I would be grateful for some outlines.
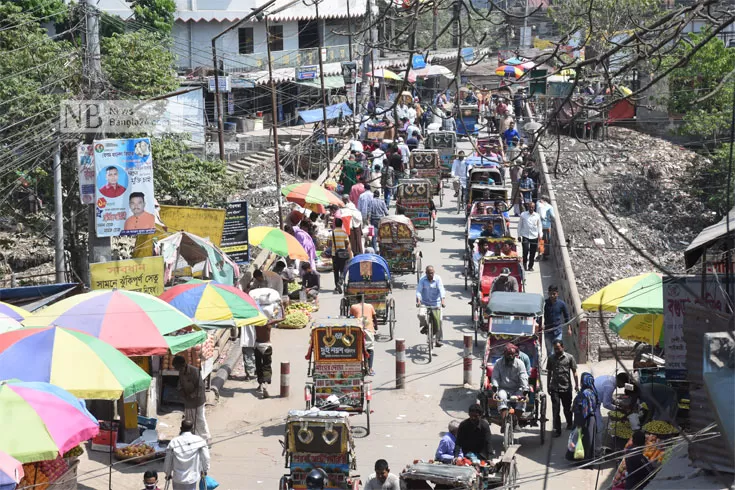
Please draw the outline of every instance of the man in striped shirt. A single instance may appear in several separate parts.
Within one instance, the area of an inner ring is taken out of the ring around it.
[[[335,294],[342,294],[342,272],[348,260],[353,256],[349,240],[349,237],[342,227],[343,223],[341,218],[335,218],[334,223],[334,228],[332,231],[332,258],[335,289]]]

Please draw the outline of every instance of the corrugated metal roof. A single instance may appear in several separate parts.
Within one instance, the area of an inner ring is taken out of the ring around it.
[[[702,230],[698,236],[690,243],[685,252],[686,267],[690,268],[698,261],[702,254],[704,248],[712,244],[718,240],[727,236],[728,226],[728,220],[730,233],[731,234],[735,233],[735,207],[721,221]]]
[[[347,7],[349,1],[350,17],[360,17],[365,14],[367,7],[367,0],[321,0],[319,7],[320,19],[331,19],[348,18]],[[207,22],[235,22],[242,19],[252,11],[248,10],[202,10],[186,11],[180,10],[175,13],[176,20],[187,22],[191,21],[196,22],[202,21]],[[305,5],[302,1],[282,11],[268,17],[270,21],[281,22],[316,19],[316,9],[313,4]],[[272,12],[278,10],[294,0],[278,0],[273,7],[267,9]],[[267,0],[258,0],[254,8],[264,4]]]
[[[264,85],[270,82],[269,72],[266,70],[237,74],[232,74],[233,78],[236,77],[252,81],[257,85]],[[295,80],[295,68],[281,68],[273,70],[273,78],[276,83],[286,82]],[[341,74],[341,63],[327,63],[323,65],[325,77],[333,75]]]

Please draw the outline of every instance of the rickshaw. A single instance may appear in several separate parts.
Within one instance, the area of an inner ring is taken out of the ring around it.
[[[531,368],[528,377],[529,393],[524,410],[518,410],[519,406],[524,401],[513,396],[508,400],[509,412],[504,421],[503,434],[504,449],[515,444],[514,430],[516,425],[522,428],[529,426],[538,427],[541,445],[545,443],[546,411],[547,400],[540,378],[540,328],[537,318],[543,315],[543,295],[524,292],[494,292],[490,298],[487,309],[490,316],[488,335],[482,366],[482,376],[478,398],[485,417],[489,423],[499,425],[503,423],[491,385],[492,373],[495,362],[503,357],[503,352],[506,344],[512,342],[530,358]]]
[[[388,263],[390,273],[394,275],[416,274],[417,282],[420,278],[422,253],[417,248],[416,230],[410,217],[399,215],[385,217],[381,219],[377,230],[380,256]]]
[[[359,490],[361,482],[358,475],[353,473],[357,468],[354,443],[349,422],[349,413],[337,411],[308,411],[290,410],[286,422],[285,441],[281,441],[286,467],[290,472],[282,477],[279,484],[279,490],[306,489],[306,477],[314,469],[321,468],[328,475],[324,490]]]
[[[372,398],[372,382],[364,380],[369,370],[364,334],[361,320],[352,318],[330,318],[311,323],[311,339],[307,357],[309,363],[306,377],[311,377],[312,381],[306,383],[305,390],[306,409],[310,410],[313,406],[319,409],[325,408],[342,411],[351,414],[367,414],[367,434],[370,434],[370,402]]]
[[[456,132],[458,137],[464,136],[468,137],[471,135],[477,135],[479,132],[480,126],[478,122],[479,114],[479,109],[477,104],[460,104],[457,111],[456,126]]]
[[[510,190],[509,188],[502,186],[468,182],[468,201],[466,209],[466,215],[468,217],[476,202],[486,202],[490,201],[494,202],[499,201],[505,204],[506,209],[509,206]]]
[[[411,178],[401,180],[397,190],[396,203],[397,214],[401,214],[409,217],[412,222],[415,229],[420,230],[430,228],[432,229],[432,240],[436,239],[436,226],[432,209],[434,208],[432,198],[432,190],[433,186],[432,182],[426,179],[417,179]]]
[[[381,256],[373,254],[361,254],[349,260],[343,272],[344,284],[344,295],[340,304],[340,315],[344,317],[349,316],[350,307],[355,304],[359,304],[363,302],[371,304],[375,309],[378,325],[388,325],[390,337],[392,341],[396,322],[395,301],[391,296],[392,287],[389,263]]]
[[[478,137],[476,144],[476,149],[479,156],[485,156],[489,154],[492,147],[497,146],[501,157],[500,160],[504,161],[505,159],[501,136],[497,133],[493,133],[483,137]]]
[[[433,195],[438,195],[440,202],[440,206],[443,205],[442,178],[442,174],[440,158],[438,150],[417,150],[411,151],[409,163],[409,168],[413,172],[412,177],[423,179],[429,179],[432,183],[432,191]]]
[[[425,149],[438,150],[441,162],[442,178],[449,178],[451,175],[451,171],[456,151],[457,138],[456,133],[449,131],[435,131],[427,134],[424,144]]]
[[[468,218],[465,233],[465,252],[463,258],[463,267],[465,278],[465,290],[467,290],[468,283],[471,279],[473,283],[477,281],[478,273],[474,267],[474,263],[472,259],[476,241],[480,238],[484,238],[489,242],[494,239],[501,239],[510,236],[509,224],[506,216],[502,214],[485,214],[479,215],[472,215]],[[492,209],[492,203],[489,203]]]
[[[514,446],[504,453],[502,457],[483,465],[464,466],[435,463],[428,463],[420,461],[406,466],[400,476],[401,488],[407,490],[451,489],[456,490],[483,490],[501,487],[506,488],[513,488],[517,484],[518,470],[515,455],[519,446]]]

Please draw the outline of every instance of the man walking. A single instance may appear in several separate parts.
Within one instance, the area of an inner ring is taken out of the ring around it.
[[[370,220],[370,222],[374,229],[372,240],[372,247],[377,250],[377,238],[379,225],[380,221],[383,217],[388,216],[389,212],[386,203],[380,199],[380,192],[376,190],[373,194],[373,198],[368,205]]]
[[[550,251],[550,240],[552,223],[555,217],[553,207],[551,204],[542,199],[538,199],[537,203],[538,207],[537,211],[541,219],[542,227],[542,232],[543,248],[539,253],[539,257],[548,258]]]
[[[332,241],[331,246],[332,254],[333,270],[336,294],[342,294],[342,272],[348,260],[353,257],[352,250],[350,244],[349,237],[343,229],[342,218],[335,218],[334,223],[334,227],[332,231]]]
[[[562,433],[560,411],[562,405],[568,430],[572,428],[572,412],[571,408],[572,400],[572,385],[571,380],[574,379],[574,387],[575,391],[579,391],[579,383],[577,373],[577,363],[573,356],[564,350],[564,342],[558,339],[553,341],[553,347],[554,353],[548,356],[546,368],[547,370],[547,386],[550,394],[552,406],[554,437],[559,437]]]
[[[241,327],[240,328],[240,343],[242,352],[243,364],[245,375],[245,381],[251,381],[255,376],[255,327],[251,325],[246,325]]]
[[[211,437],[205,415],[205,405],[206,401],[205,386],[199,369],[191,365],[187,364],[184,356],[175,356],[172,364],[174,368],[179,371],[178,386],[179,392],[184,400],[184,418],[192,423],[195,434],[207,440]]]
[[[428,265],[425,270],[425,274],[420,280],[417,286],[416,295],[416,307],[424,306],[433,309],[427,310],[427,314],[421,326],[421,333],[426,335],[429,321],[429,315],[433,315],[435,329],[433,333],[436,341],[434,346],[441,347],[443,338],[442,329],[442,316],[440,306],[442,308],[446,307],[445,298],[445,290],[441,278],[435,274],[434,266]]]
[[[365,184],[365,192],[362,193],[358,199],[357,206],[358,209],[362,215],[363,222],[369,222],[369,217],[370,203],[373,199],[373,194],[371,188],[369,184]]]
[[[184,420],[181,425],[179,436],[173,438],[167,446],[164,464],[164,473],[167,480],[172,480],[174,490],[195,490],[199,488],[199,481],[209,472],[210,462],[210,454],[205,440],[192,433],[192,421]]]
[[[386,166],[382,169],[381,180],[381,185],[384,195],[384,201],[386,206],[390,206],[391,196],[393,195],[395,183],[395,170],[390,166]]]
[[[542,234],[541,218],[535,211],[535,206],[533,202],[528,202],[526,206],[527,211],[522,213],[519,221],[518,230],[519,235],[518,240],[522,242],[523,260],[523,266],[527,271],[532,272],[539,239]]]
[[[261,392],[263,400],[270,397],[266,385],[270,385],[272,380],[272,357],[273,351],[271,341],[271,325],[268,324],[255,327],[255,367],[258,384],[257,392]]]
[[[548,297],[545,302],[544,307],[544,334],[547,352],[547,356],[551,355],[554,341],[563,339],[562,325],[569,323],[570,317],[566,303],[558,298],[558,287],[552,284],[548,289]],[[571,326],[568,326],[568,335],[572,334]]]

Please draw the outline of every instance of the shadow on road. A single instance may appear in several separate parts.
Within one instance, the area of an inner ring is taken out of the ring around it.
[[[477,391],[459,386],[456,386],[445,389],[439,403],[440,408],[450,417],[460,420],[467,418],[468,408],[476,401]]]
[[[284,437],[285,433],[285,429],[286,427],[285,423],[278,423],[276,424],[263,426],[261,429],[261,435],[264,437],[277,436]]]

